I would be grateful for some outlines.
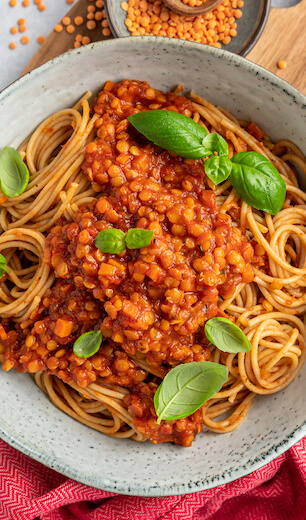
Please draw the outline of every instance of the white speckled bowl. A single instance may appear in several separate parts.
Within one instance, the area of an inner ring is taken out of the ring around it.
[[[222,435],[207,433],[200,434],[191,448],[168,445],[137,444],[131,441],[111,439],[78,423],[52,406],[46,396],[40,392],[28,375],[0,371],[0,436],[8,443],[46,465],[80,482],[109,491],[145,496],[170,495],[193,492],[223,484],[245,475],[271,461],[303,437],[306,431],[305,397],[306,391],[305,369],[294,383],[281,393],[257,399],[243,425],[235,433]],[[241,57],[203,45],[165,38],[137,37],[105,41],[84,47],[61,56],[23,77],[0,94],[0,149],[5,145],[17,146],[44,118],[56,110],[72,105],[88,88],[97,93],[107,78],[116,81],[126,78],[147,79],[155,88],[168,89],[183,82],[187,90],[192,88],[213,102],[225,106],[239,118],[253,119],[275,140],[288,137],[302,148],[305,127],[306,105],[305,97],[281,79]]]

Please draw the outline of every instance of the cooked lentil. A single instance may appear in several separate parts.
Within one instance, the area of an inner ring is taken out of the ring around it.
[[[226,314],[217,307],[219,297],[230,298],[239,282],[250,283],[254,277],[252,264],[259,261],[252,246],[229,214],[218,212],[214,192],[209,188],[202,160],[183,159],[148,142],[129,124],[127,117],[139,111],[159,108],[176,111],[190,117],[196,112],[192,103],[183,96],[154,90],[147,82],[125,81],[118,84],[108,82],[95,101],[94,110],[99,116],[96,122],[97,139],[87,145],[83,170],[100,194],[96,200],[81,207],[69,222],[62,218],[52,229],[47,238],[44,261],[54,269],[57,280],[52,288],[48,289],[40,306],[32,318],[35,322],[30,329],[4,323],[7,335],[2,342],[6,349],[4,367],[33,373],[42,370],[57,376],[65,382],[76,381],[82,388],[102,377],[104,382],[128,387],[132,392],[125,399],[137,427],[153,442],[172,441],[187,446],[202,428],[201,412],[197,412],[188,418],[157,425],[153,402],[154,393],[157,387],[154,379],[145,381],[147,374],[130,357],[135,356],[157,367],[164,375],[172,367],[183,362],[208,360],[210,355],[203,329],[206,319]],[[126,250],[118,255],[104,253],[95,247],[95,238],[102,229],[117,228],[125,231],[134,227],[153,230],[155,235],[149,246],[139,250]],[[84,332],[100,329],[106,341],[95,355],[87,359],[78,358],[72,351],[73,342]]]

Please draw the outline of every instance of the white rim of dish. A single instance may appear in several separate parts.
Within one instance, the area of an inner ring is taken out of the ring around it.
[[[257,457],[250,459],[236,470],[226,471],[210,478],[179,484],[171,483],[171,489],[175,488],[175,492],[167,492],[165,486],[158,488],[148,485],[145,492],[140,493],[136,496],[150,497],[159,496],[172,496],[197,492],[223,485],[250,474],[266,465],[274,460],[303,438],[306,434],[306,420],[282,440]],[[194,42],[174,40],[170,38],[163,38],[151,36],[139,36],[115,39],[97,42],[69,51],[54,58],[18,79],[0,92],[0,103],[14,91],[35,77],[63,60],[65,61],[72,54],[87,55],[95,48],[114,47],[126,46],[127,41],[137,41],[138,47],[141,39],[146,43],[167,47],[186,45],[203,51],[203,45]],[[105,491],[130,495],[137,495],[132,490],[128,490],[126,484],[120,486],[118,480],[112,482],[109,478],[101,477],[98,483],[92,479],[90,474],[85,477],[78,474],[72,465],[63,469],[60,458],[50,459],[26,445],[24,445],[21,438],[15,438],[5,432],[2,428],[0,416],[0,438],[8,444],[31,458],[56,471],[72,479],[82,483]],[[280,88],[306,109],[306,97],[294,87],[273,73],[243,57],[222,49],[217,49],[206,45],[205,53],[213,55],[227,62],[231,61],[237,67],[242,66],[248,71],[254,71],[273,86]]]

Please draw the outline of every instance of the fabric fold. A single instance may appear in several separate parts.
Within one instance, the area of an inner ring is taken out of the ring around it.
[[[0,520],[178,520],[305,520],[306,502],[306,439],[304,438],[284,454],[257,471],[227,484],[206,491],[171,497],[139,497],[120,495],[95,489],[72,480],[44,466],[0,441]]]

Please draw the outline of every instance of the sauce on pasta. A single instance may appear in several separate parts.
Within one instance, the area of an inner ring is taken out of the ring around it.
[[[282,389],[296,377],[305,359],[305,328],[299,316],[306,310],[305,208],[305,195],[297,184],[295,173],[287,161],[296,161],[300,166],[305,164],[302,153],[287,140],[274,145],[254,122],[238,122],[234,117],[191,92],[190,100],[180,94],[181,88],[167,94],[152,88],[147,82],[125,80],[117,84],[108,81],[96,99],[91,114],[86,97],[74,108],[63,110],[47,119],[21,147],[20,152],[30,170],[30,182],[25,192],[14,198],[3,198],[0,221],[3,231],[0,237],[0,251],[4,253],[11,271],[0,280],[0,317],[0,360],[4,369],[35,374],[36,382],[64,412],[105,434],[156,443],[170,441],[188,447],[204,426],[216,432],[233,431],[245,417],[256,394],[268,394]],[[185,159],[150,143],[129,124],[127,117],[137,112],[156,109],[172,110],[192,118],[211,132],[217,131],[227,139],[231,156],[237,152],[255,150],[265,155],[279,170],[287,185],[285,208],[275,216],[253,209],[240,199],[228,180],[216,187],[205,175],[203,160]],[[153,398],[158,386],[169,370],[181,363],[208,360],[227,365],[230,377],[222,390],[189,417],[157,424]],[[240,326],[252,343],[251,353],[227,354],[210,345],[204,333],[205,321],[216,316],[227,317]],[[154,231],[154,240],[144,248],[114,254],[104,253],[94,245],[99,232],[112,227],[126,232],[135,227]],[[102,330],[103,342],[98,352],[87,359],[76,356],[72,349],[77,337],[91,330]]]

